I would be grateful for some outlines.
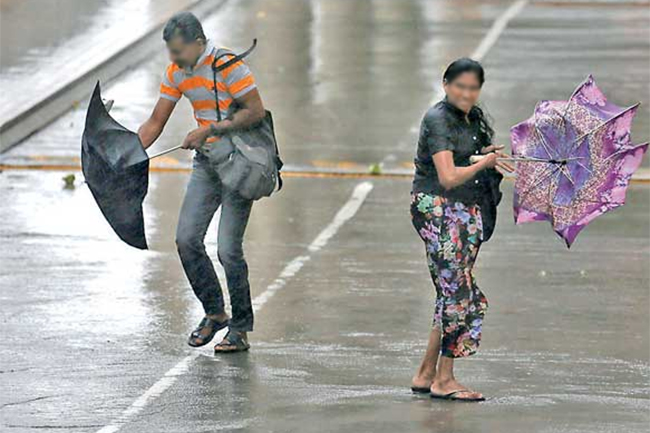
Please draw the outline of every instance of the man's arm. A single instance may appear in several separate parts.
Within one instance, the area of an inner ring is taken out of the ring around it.
[[[265,116],[265,110],[258,90],[254,88],[234,101],[240,106],[231,119],[225,119],[220,122],[212,123],[203,127],[198,128],[190,132],[186,137],[183,143],[182,147],[188,149],[195,149],[201,146],[207,137],[214,135],[222,135],[229,132],[250,127],[261,121]]]
[[[163,130],[176,104],[175,101],[161,97],[156,104],[150,117],[142,124],[138,130],[138,134],[144,148],[146,149],[152,145],[159,136]]]
[[[247,128],[252,126],[264,119],[265,115],[265,110],[258,90],[255,88],[234,101],[242,108],[237,110],[231,119],[226,119],[221,122],[210,124],[211,130],[211,135],[219,135],[238,130]]]

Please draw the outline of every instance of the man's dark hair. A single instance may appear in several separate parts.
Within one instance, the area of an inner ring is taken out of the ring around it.
[[[163,38],[167,43],[173,38],[177,36],[181,36],[184,42],[189,43],[199,40],[206,41],[206,38],[201,24],[195,15],[189,12],[180,12],[171,17],[166,24],[163,31]]]

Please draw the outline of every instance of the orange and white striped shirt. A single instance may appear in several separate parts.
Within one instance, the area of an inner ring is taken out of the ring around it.
[[[208,39],[204,53],[199,58],[194,67],[182,68],[173,63],[168,66],[160,86],[160,96],[175,102],[183,95],[189,99],[194,111],[194,116],[199,126],[203,126],[217,121],[216,106],[214,95],[213,73],[211,67],[217,49]],[[242,59],[217,74],[217,85],[219,101],[219,108],[222,119],[227,117],[229,108],[233,101],[257,87],[253,75]],[[225,56],[217,61],[217,67],[229,60],[233,56]],[[215,142],[219,137],[210,137],[206,142]]]

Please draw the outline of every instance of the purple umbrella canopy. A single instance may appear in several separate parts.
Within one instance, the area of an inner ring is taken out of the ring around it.
[[[542,101],[538,103],[532,117],[511,128],[512,154],[517,162],[514,201],[514,214],[516,223],[548,220],[557,234],[565,240],[567,247],[571,246],[579,232],[596,217],[625,203],[626,190],[632,175],[639,166],[648,147],[648,143],[633,144],[630,135],[631,125],[639,104],[624,109],[608,102],[591,75],[575,90],[569,101]]]

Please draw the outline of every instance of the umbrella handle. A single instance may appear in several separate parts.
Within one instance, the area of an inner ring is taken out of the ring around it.
[[[178,146],[173,147],[160,152],[149,156],[149,159],[152,159],[161,156],[179,149],[182,148],[182,145],[178,145]]]

